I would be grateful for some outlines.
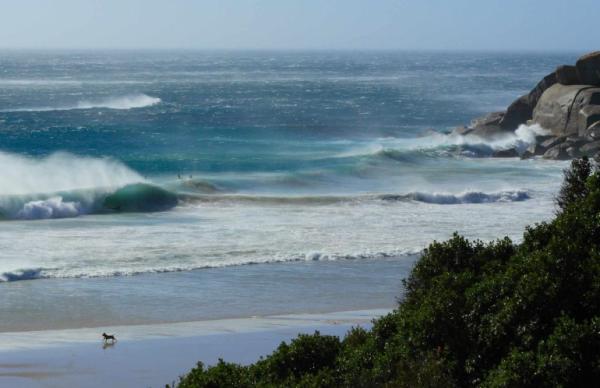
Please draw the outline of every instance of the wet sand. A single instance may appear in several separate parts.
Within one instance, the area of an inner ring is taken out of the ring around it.
[[[151,325],[121,326],[102,328],[0,333],[0,386],[39,387],[63,387],[67,386],[88,387],[161,387],[178,380],[178,376],[188,371],[199,361],[213,365],[220,358],[237,363],[250,363],[272,352],[281,341],[288,341],[299,333],[311,333],[317,330],[324,334],[343,336],[350,327],[358,325],[369,327],[372,319],[390,311],[381,309],[317,314],[302,314]],[[113,344],[104,344],[100,336],[103,331],[116,334],[119,341]]]

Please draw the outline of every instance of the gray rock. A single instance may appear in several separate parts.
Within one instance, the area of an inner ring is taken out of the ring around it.
[[[471,127],[476,128],[474,127],[482,126],[499,125],[500,121],[501,121],[505,114],[505,112],[501,111],[499,112],[493,112],[479,118],[474,119],[471,123]]]
[[[600,88],[583,85],[567,85],[555,84],[549,88],[543,93],[536,106],[533,112],[533,120],[544,128],[549,129],[554,136],[571,135],[584,135],[586,128],[579,132],[578,113],[583,107],[593,103],[600,98]]]
[[[452,134],[457,135],[464,136],[468,134],[473,131],[473,128],[464,126],[460,127],[458,127],[453,130],[452,133]]]
[[[543,155],[545,153],[546,149],[547,148],[545,148],[539,144],[531,144],[521,155],[521,159],[527,159],[531,158],[535,156]]]
[[[566,147],[566,151],[569,156],[569,158],[578,158],[582,156],[583,156],[578,146],[571,146],[567,148]]]
[[[528,94],[520,97],[516,100],[508,107],[506,112],[499,124],[503,129],[513,130],[517,129],[519,125],[524,124],[533,117],[533,112],[540,98],[545,91],[557,82],[556,73],[554,72],[544,77]]]
[[[561,144],[559,144],[549,149],[544,153],[543,158],[547,159],[560,160],[566,160],[571,159],[571,156],[567,153],[567,149]]]
[[[564,65],[557,67],[556,71],[555,71],[557,82],[563,85],[575,85],[580,83],[577,73],[577,69],[575,66],[568,65]]]
[[[592,85],[596,85],[600,86],[600,50],[595,52],[589,53],[581,57],[577,60],[576,65],[578,77],[582,84]]]
[[[565,143],[571,146],[580,146],[588,142],[588,141],[586,138],[577,136],[569,136],[565,139]]]
[[[554,136],[546,135],[537,135],[536,138],[537,144],[541,144],[544,142],[545,142],[550,139],[554,139],[555,138]]]
[[[593,124],[589,127],[588,128],[586,132],[586,137],[591,139],[592,140],[596,140],[600,139],[600,122],[596,122],[598,123]]]
[[[458,127],[453,130],[452,134],[464,136],[469,135],[477,136],[488,139],[491,139],[507,132],[498,125],[504,114],[504,112],[493,112],[484,116],[474,119],[468,127]]]
[[[527,150],[535,155],[543,155],[547,149],[540,144],[531,144],[527,149]]]
[[[552,137],[542,142],[541,145],[543,148],[548,149],[554,147],[554,146],[564,142],[566,139],[565,135],[561,137]]]
[[[580,148],[581,153],[588,156],[593,155],[599,152],[600,150],[600,141],[593,141],[595,142],[591,142],[584,145]]]
[[[526,150],[520,156],[521,159],[523,160],[530,159],[536,156],[532,153],[530,151]]]
[[[508,106],[506,113],[500,122],[500,126],[505,129],[512,130],[517,129],[519,125],[527,122],[532,116],[533,107],[530,102],[528,95],[523,95]]]
[[[468,134],[470,136],[476,136],[486,140],[492,140],[503,137],[508,131],[497,125],[485,125],[483,126],[478,126],[472,129]]]
[[[579,110],[578,116],[578,126],[580,133],[580,135],[587,136],[588,129],[592,126],[599,122],[600,122],[600,105],[588,105]]]
[[[519,155],[516,149],[512,148],[511,149],[501,150],[495,151],[492,155],[493,157],[504,158],[519,157]]]

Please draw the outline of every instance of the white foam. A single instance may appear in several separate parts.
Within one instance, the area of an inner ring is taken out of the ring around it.
[[[43,158],[34,158],[0,151],[0,196],[26,195],[86,189],[118,187],[133,183],[144,181],[143,177],[120,162],[109,158],[97,158],[77,156],[69,153],[59,152]]]
[[[78,202],[64,202],[62,197],[54,197],[44,200],[31,201],[25,204],[21,210],[17,214],[17,218],[24,219],[37,219],[64,218],[75,217],[82,213],[82,205]]]
[[[91,100],[83,100],[74,105],[70,105],[51,107],[40,107],[26,108],[6,109],[0,112],[35,112],[58,111],[62,111],[84,109],[107,109],[124,110],[154,106],[161,103],[161,98],[149,96],[145,94],[131,94],[133,95],[118,96],[101,99]]]
[[[143,94],[117,97],[112,97],[107,99],[95,101],[80,101],[77,106],[71,109],[91,109],[96,108],[119,109],[127,109],[140,108],[152,106],[161,103],[161,98],[153,97]]]
[[[339,153],[335,157],[342,158],[362,156],[381,155],[390,156],[396,154],[400,158],[404,152],[444,150],[452,146],[466,146],[462,153],[465,156],[490,156],[493,151],[515,148],[518,153],[523,153],[528,147],[536,142],[536,136],[545,136],[551,133],[539,125],[533,125],[520,125],[516,131],[497,134],[490,138],[486,138],[472,134],[462,135],[431,132],[425,136],[413,138],[381,138],[376,140]]]
[[[409,195],[410,198],[416,201],[437,204],[476,204],[483,203],[506,202],[524,201],[530,198],[529,194],[523,190],[508,190],[497,192],[487,193],[479,191],[466,191],[458,194],[444,193],[436,193],[416,192]]]

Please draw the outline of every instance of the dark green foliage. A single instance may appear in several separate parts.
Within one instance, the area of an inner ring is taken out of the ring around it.
[[[583,157],[582,159],[575,160],[573,161],[570,169],[565,170],[564,175],[564,181],[556,200],[560,209],[563,210],[570,204],[575,202],[585,197],[588,193],[586,186],[586,182],[592,171],[592,165],[587,157]]]
[[[397,310],[375,321],[370,331],[354,327],[341,342],[337,338],[318,334],[300,336],[289,344],[282,344],[274,353],[247,367],[222,362],[206,370],[201,364],[181,380],[180,387],[276,386],[321,387],[541,387],[581,387],[600,380],[600,175],[587,159],[573,161],[571,169],[565,172],[565,180],[557,200],[560,209],[554,221],[526,228],[522,244],[515,245],[507,238],[490,243],[468,240],[456,234],[447,242],[433,242],[425,251],[404,283],[406,292]]]

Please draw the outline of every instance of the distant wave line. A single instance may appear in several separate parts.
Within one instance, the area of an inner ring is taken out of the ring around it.
[[[148,107],[156,105],[162,102],[161,98],[151,96],[144,94],[137,94],[133,95],[129,95],[107,98],[99,100],[85,100],[79,101],[76,105],[53,107],[16,108],[12,109],[5,109],[0,112],[38,112],[61,111],[77,110],[96,109],[104,109],[125,110]]]

